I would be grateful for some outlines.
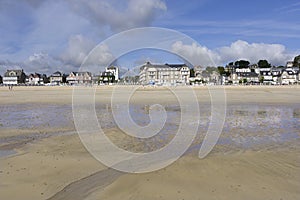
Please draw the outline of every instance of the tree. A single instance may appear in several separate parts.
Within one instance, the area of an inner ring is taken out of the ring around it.
[[[249,66],[250,62],[245,60],[238,60],[240,61],[236,61],[235,64],[237,66],[243,68],[245,68]]]
[[[295,57],[294,60],[294,66],[296,67],[300,67],[300,55],[299,55]]]
[[[206,71],[210,74],[214,71],[218,71],[216,67],[206,67]]]
[[[194,68],[191,68],[190,71],[190,77],[195,77],[195,72]]]
[[[225,68],[222,66],[218,66],[220,67],[217,67],[219,74],[221,75],[225,74]]]
[[[262,83],[264,82],[264,76],[262,76],[259,78],[259,82]]]
[[[270,68],[271,66],[267,60],[259,60],[258,65],[259,68]]]

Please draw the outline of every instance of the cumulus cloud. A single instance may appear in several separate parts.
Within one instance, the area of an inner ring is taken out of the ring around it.
[[[6,60],[7,61],[0,61],[0,72],[3,74],[6,70],[11,69],[24,69],[26,73],[31,73],[35,72],[39,73],[52,74],[52,73],[57,70],[61,70],[59,71],[65,70],[65,65],[63,68],[63,63],[56,59],[50,56],[46,53],[35,53],[27,58],[25,61],[21,62],[14,62]]]
[[[100,1],[92,0],[80,0],[74,1],[68,0],[72,9],[76,12],[80,14],[87,19],[91,21],[98,26],[106,25],[113,31],[118,31],[125,30],[131,28],[143,26],[149,26],[154,19],[162,12],[167,10],[166,4],[161,0],[146,0],[148,1],[134,0],[122,1],[122,2],[114,0],[104,0]]]
[[[217,49],[216,51],[220,56],[220,61],[223,63],[234,61],[242,59],[248,60],[252,63],[257,63],[259,60],[264,59],[268,60],[271,64],[276,65],[281,65],[285,64],[285,62],[292,59],[295,55],[287,51],[284,45],[278,44],[253,43],[249,44],[248,42],[240,40],[239,40],[235,42],[234,42],[229,46],[222,47]]]
[[[111,53],[109,48],[108,46],[104,44],[101,44],[96,47],[90,52],[84,61],[81,66],[80,71],[89,71],[93,73],[98,73],[105,70],[105,66],[106,67],[112,64],[116,59],[112,53]]]
[[[180,55],[184,59],[188,61],[194,66],[199,65],[204,67],[205,66],[212,66],[217,65],[215,64],[219,62],[219,57],[216,53],[204,46],[199,45],[195,43],[191,44],[192,45],[183,44],[182,41],[178,41],[173,44],[171,49],[175,54]]]
[[[224,65],[230,62],[240,60],[242,59],[247,60],[254,64],[263,59],[267,60],[273,65],[284,65],[288,60],[292,60],[296,54],[287,51],[284,45],[278,44],[253,43],[249,43],[245,41],[239,40],[234,42],[229,46],[225,46],[212,50],[200,45],[194,44],[190,45],[186,45],[179,41],[173,44],[172,49],[175,53],[182,55],[188,60],[192,61],[193,66],[194,65],[209,66]]]
[[[83,60],[91,49],[100,41],[113,33],[130,28],[148,26],[162,13],[167,10],[166,5],[163,0],[149,0],[145,1],[135,0],[122,1],[116,0],[63,0],[55,1],[47,0],[43,1],[35,0],[24,0],[17,2],[4,0],[6,1],[0,1],[0,24],[3,35],[0,41],[0,58],[2,64],[0,68],[1,73],[6,70],[6,66],[11,68],[17,65],[25,68],[25,70],[31,72],[36,69],[36,65],[40,62],[40,68],[45,67],[47,63],[54,63],[53,69],[49,70],[50,73],[55,70],[56,65],[64,66],[65,71],[78,68]],[[93,58],[103,64],[114,57],[107,51],[106,47],[99,48],[99,58]],[[30,55],[34,55],[37,52],[47,52],[42,54],[48,55],[48,58],[39,57],[37,61],[32,62],[27,59]],[[47,58],[51,62],[45,61]]]
[[[71,36],[69,39],[68,45],[64,52],[62,53],[61,58],[64,63],[76,66],[80,66],[83,61],[91,50],[95,47],[95,43],[92,41],[86,38],[81,35],[73,35],[75,36]]]

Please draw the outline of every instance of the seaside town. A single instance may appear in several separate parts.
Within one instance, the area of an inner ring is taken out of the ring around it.
[[[79,72],[70,72],[66,74],[59,71],[57,71],[48,76],[37,72],[28,74],[27,75],[23,69],[8,69],[3,76],[0,76],[0,84],[4,86],[22,85],[27,86],[31,86],[46,85],[50,86],[69,85],[100,85],[125,84],[166,86],[187,85],[287,85],[300,84],[300,66],[299,68],[300,55],[295,57],[293,61],[287,61],[286,66],[273,66],[266,60],[259,60],[257,64],[250,64],[250,62],[246,60],[240,60],[227,64],[224,68],[223,66],[215,67],[209,67],[195,66],[191,68],[184,64],[155,64],[148,62],[138,67],[140,71],[138,75],[126,75],[127,73],[120,75],[120,69],[116,66],[112,66],[106,67],[105,71],[95,74],[87,71]]]

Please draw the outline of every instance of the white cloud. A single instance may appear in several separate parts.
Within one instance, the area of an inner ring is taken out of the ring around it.
[[[218,48],[214,50],[211,50],[206,47],[199,45],[195,44],[189,45],[185,45],[180,41],[173,44],[172,49],[176,54],[184,55],[185,59],[192,61],[193,65],[209,66],[224,65],[230,62],[240,60],[242,59],[250,61],[250,63],[256,63],[260,60],[264,59],[269,61],[273,65],[284,65],[288,60],[292,60],[298,53],[291,53],[287,51],[284,45],[278,44],[253,43],[249,43],[245,41],[239,40],[234,42],[229,46],[225,46]]]
[[[276,65],[284,65],[286,61],[293,59],[294,55],[296,54],[289,53],[286,49],[284,45],[278,44],[253,43],[249,44],[248,42],[240,40],[239,40],[235,42],[234,42],[229,46],[222,47],[217,49],[216,51],[220,56],[220,60],[222,63],[226,63],[232,61],[243,59],[249,60],[252,63],[257,63],[259,60],[264,59],[268,60],[271,64]]]
[[[154,19],[159,15],[159,13],[167,10],[167,6],[163,1],[159,0],[146,0],[148,1],[134,0],[123,1],[109,0],[111,1],[105,0],[100,1],[92,0],[80,0],[74,1],[68,0],[72,9],[78,13],[98,26],[102,27],[107,25],[111,31],[118,31],[125,30],[131,28],[145,26],[149,26]]]
[[[38,61],[30,62],[26,59],[37,52],[43,52],[52,56],[48,56],[52,63],[59,63],[59,65],[65,67],[66,71],[73,70],[79,67],[81,63],[90,50],[94,47],[96,43],[118,31],[124,30],[135,27],[149,26],[157,17],[167,9],[166,5],[163,0],[149,0],[145,1],[135,0],[122,1],[116,0],[65,0],[53,1],[47,0],[43,1],[35,0],[24,0],[19,2],[9,1],[0,1],[0,24],[3,35],[0,41],[0,73],[6,70],[5,66],[12,68],[15,64],[24,68],[28,72],[36,69],[35,65]],[[102,52],[99,59],[103,64],[113,57],[103,47],[98,49]],[[40,67],[42,71],[48,71],[43,69],[46,63],[42,63]],[[51,73],[56,69],[55,65],[52,69],[47,70]],[[45,59],[40,57],[40,61],[46,62]]]
[[[52,74],[54,71],[61,70],[59,71],[65,70],[65,67],[63,67],[63,63],[47,54],[48,53],[34,53],[34,54],[28,57],[25,61],[21,62],[2,61],[0,61],[0,71],[2,75],[7,69],[24,69],[26,73],[33,73],[35,72],[43,74],[44,73],[48,74]]]
[[[188,45],[184,44],[180,41],[176,41],[172,46],[172,51],[178,55],[179,55],[189,62],[193,65],[199,65],[203,67],[208,66],[213,66],[217,63],[219,62],[219,57],[216,53],[204,46],[198,45],[195,43]]]
[[[92,41],[86,38],[81,35],[74,35],[69,38],[68,46],[67,46],[66,50],[62,53],[61,58],[64,63],[69,64],[76,66],[80,66],[83,61],[91,50],[95,47],[95,43]]]
[[[80,71],[89,71],[93,73],[98,73],[105,70],[105,67],[107,67],[112,64],[115,60],[115,59],[114,55],[110,52],[110,50],[108,46],[104,44],[100,44],[91,51],[87,56],[83,63],[83,64],[80,69]]]

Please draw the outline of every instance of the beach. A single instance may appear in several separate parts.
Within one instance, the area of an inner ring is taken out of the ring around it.
[[[0,174],[0,199],[187,199],[300,199],[300,194],[300,86],[224,86],[226,97],[226,117],[221,136],[217,144],[209,155],[202,159],[198,158],[198,152],[209,125],[211,97],[208,87],[201,86],[193,87],[187,86],[175,88],[184,92],[188,87],[195,92],[201,113],[199,132],[192,144],[185,154],[172,164],[160,170],[147,173],[137,174],[124,173],[107,167],[95,159],[85,148],[78,135],[73,121],[72,106],[72,99],[73,87],[68,86],[46,87],[14,87],[12,91],[5,87],[0,87],[0,161],[1,165]],[[151,141],[137,140],[127,136],[119,130],[110,113],[112,108],[110,101],[114,86],[98,86],[94,88],[96,113],[108,137],[118,146],[130,151],[145,152],[153,151],[171,141],[180,121],[180,106],[176,97],[167,87],[140,87],[130,100],[133,118],[139,124],[147,124],[149,110],[149,106],[156,103],[165,106],[169,114],[165,129],[157,138],[154,137]],[[211,86],[211,90],[220,89],[222,86]],[[119,86],[125,88],[130,86]]]

